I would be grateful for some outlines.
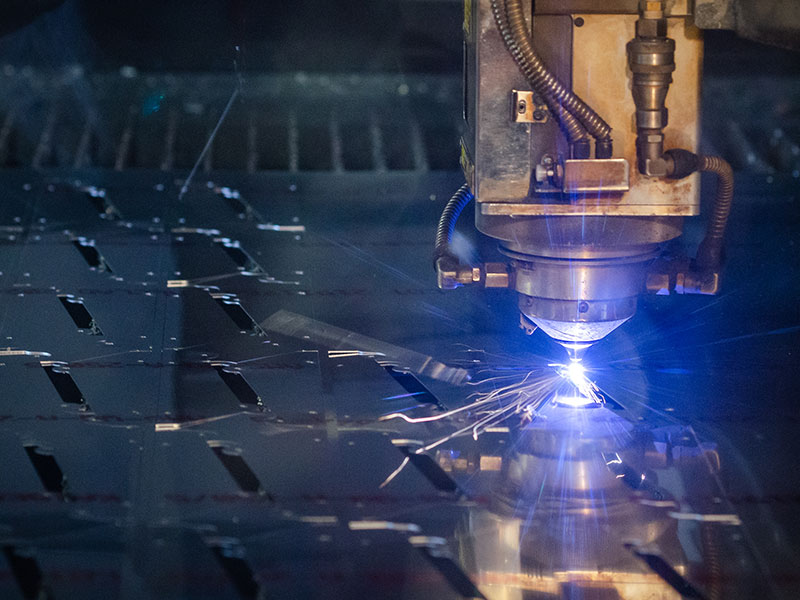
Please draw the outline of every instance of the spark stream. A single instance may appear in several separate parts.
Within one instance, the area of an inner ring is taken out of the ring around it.
[[[210,369],[210,365],[206,362],[174,362],[174,363],[158,361],[154,362],[137,362],[127,363],[115,361],[103,362],[95,362],[91,361],[83,362],[79,362],[69,363],[70,369],[79,369],[83,368],[92,369],[107,369],[137,367],[142,367],[158,369],[163,368]],[[272,363],[248,364],[247,370],[300,370],[309,366],[302,363]],[[40,362],[27,362],[23,365],[28,368],[41,368]]]
[[[539,408],[550,400],[566,406],[579,408],[602,404],[606,401],[595,383],[589,379],[581,362],[572,360],[569,364],[554,363],[527,372],[521,381],[518,374],[496,376],[473,382],[468,385],[493,387],[490,391],[479,391],[469,396],[470,402],[461,407],[431,416],[412,417],[401,411],[382,416],[380,420],[400,419],[413,424],[432,422],[454,417],[462,423],[451,433],[413,450],[415,454],[422,454],[456,438],[469,435],[475,440],[483,433],[516,416],[519,427],[524,427],[537,417]],[[406,456],[399,466],[379,487],[387,486],[405,467],[410,459]]]

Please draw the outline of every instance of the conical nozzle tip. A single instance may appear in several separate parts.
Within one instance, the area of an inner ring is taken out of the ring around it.
[[[570,361],[577,362],[581,361],[585,352],[594,342],[559,342],[567,351]]]

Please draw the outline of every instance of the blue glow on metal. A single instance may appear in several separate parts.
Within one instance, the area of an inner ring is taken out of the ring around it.
[[[157,112],[159,112],[162,103],[165,98],[164,93],[153,93],[144,99],[142,106],[142,115],[147,116]]]
[[[554,399],[559,404],[571,407],[577,408],[588,407],[596,403],[593,399],[583,396],[568,396],[556,395]]]
[[[384,400],[393,400],[400,399],[417,396],[426,394],[426,391],[419,391],[417,392],[407,393],[382,398]]]
[[[576,387],[580,388],[584,383],[586,379],[586,372],[581,362],[575,361],[571,361],[564,369],[566,376]]]
[[[548,365],[556,368],[558,374],[571,384],[571,393],[564,395],[557,392],[554,399],[559,403],[570,406],[577,407],[588,406],[594,404],[604,404],[604,399],[595,383],[588,378],[586,369],[580,360],[572,360],[566,364],[555,363]]]

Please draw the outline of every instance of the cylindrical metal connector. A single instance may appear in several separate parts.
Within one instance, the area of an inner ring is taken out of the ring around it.
[[[639,171],[646,176],[661,177],[668,175],[668,166],[664,156],[664,138],[663,131],[668,123],[668,113],[665,103],[675,65],[674,55],[675,49],[675,41],[667,36],[667,22],[665,16],[665,3],[660,1],[642,0],[639,7],[640,16],[636,23],[636,37],[627,44],[628,65],[632,73],[632,92],[636,108],[637,146],[637,159]]]
[[[668,111],[665,105],[666,98],[675,68],[674,55],[675,41],[667,37],[649,38],[637,37],[627,45],[629,67],[632,73],[632,91],[636,109],[637,143],[637,157],[639,172],[649,176],[665,176],[667,171],[664,159],[664,138],[663,131],[668,123]]]

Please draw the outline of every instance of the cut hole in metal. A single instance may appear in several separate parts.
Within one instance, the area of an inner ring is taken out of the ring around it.
[[[230,238],[215,238],[214,243],[221,247],[237,266],[240,271],[263,274],[265,272],[261,266],[242,248],[239,241],[228,239]]]
[[[267,494],[256,475],[245,461],[239,452],[225,443],[217,441],[207,441],[208,445],[237,484],[242,491],[261,495],[272,499],[271,495]]]
[[[206,540],[206,543],[232,582],[242,600],[255,600],[259,598],[260,586],[255,580],[254,573],[247,561],[244,549],[237,540],[226,538],[215,538]]]
[[[92,186],[88,186],[81,189],[102,218],[110,220],[120,219],[122,216],[118,209],[108,200],[107,193],[105,189]]]
[[[391,365],[382,365],[387,373],[408,392],[408,395],[413,397],[420,402],[434,405],[440,409],[444,409],[436,396],[415,376],[411,373],[397,368]]]
[[[40,363],[57,392],[64,403],[80,405],[79,406],[88,411],[89,407],[82,393],[70,374],[68,363],[56,361],[41,361]]]
[[[242,405],[260,407],[264,407],[261,398],[244,377],[240,369],[230,362],[215,362],[210,364],[217,372],[221,378]]]
[[[451,558],[444,539],[425,536],[411,536],[408,541],[419,550],[442,575],[454,591],[464,598],[487,600],[486,598],[457,563]]]
[[[95,242],[84,237],[76,237],[71,240],[76,248],[81,254],[91,268],[95,269],[100,272],[112,273],[113,271],[105,259],[95,246]]]
[[[255,335],[266,337],[266,333],[261,327],[242,306],[240,300],[235,294],[219,293],[212,292],[211,296],[226,313],[241,331]]]
[[[438,490],[460,497],[465,496],[464,492],[452,478],[429,456],[425,454],[413,452],[409,445],[396,445],[398,448],[406,457],[412,465],[419,470],[422,475]]]
[[[26,444],[24,448],[46,491],[56,494],[62,495],[66,495],[66,479],[62,471],[53,455],[43,450],[37,444]]]
[[[22,597],[26,600],[52,600],[53,596],[44,584],[42,571],[33,555],[21,552],[18,548],[6,544],[3,548],[3,553],[21,593]]]
[[[83,299],[74,296],[70,294],[59,294],[58,298],[67,311],[79,330],[79,331],[87,333],[91,335],[104,335],[93,317],[85,306]]]

